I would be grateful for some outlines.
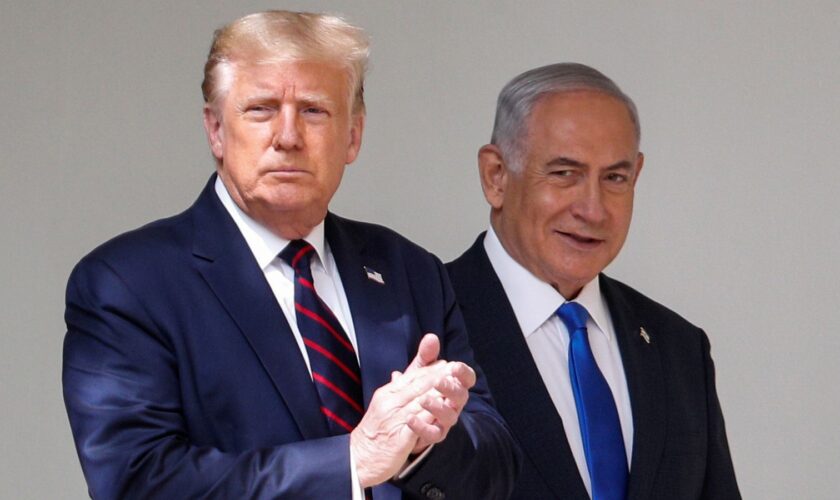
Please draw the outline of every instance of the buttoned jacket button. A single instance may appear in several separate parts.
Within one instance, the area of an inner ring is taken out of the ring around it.
[[[420,493],[424,495],[431,500],[444,500],[446,496],[443,491],[431,483],[425,483],[420,489]]]

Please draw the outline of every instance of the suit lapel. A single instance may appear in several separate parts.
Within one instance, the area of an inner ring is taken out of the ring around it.
[[[657,332],[642,322],[617,285],[608,277],[601,275],[601,289],[606,299],[612,317],[624,368],[633,414],[634,435],[628,498],[649,498],[664,445],[664,430],[667,424],[664,409],[666,404],[664,383],[659,350],[657,343]],[[650,341],[646,341],[640,333],[643,327]]]
[[[589,498],[565,435],[562,421],[544,384],[501,284],[484,250],[483,237],[479,239],[457,264],[462,270],[470,273],[467,284],[460,281],[467,277],[460,277],[455,288],[462,288],[462,293],[456,294],[470,330],[471,343],[481,367],[487,376],[494,399],[528,459],[533,463],[542,478],[558,498]]]
[[[283,399],[304,439],[329,436],[325,420],[319,411],[319,400],[292,332],[264,276],[240,232],[214,192],[215,174],[193,207],[195,237],[193,251],[197,268],[227,312],[237,324]]]
[[[383,251],[369,246],[360,235],[349,230],[347,221],[333,214],[328,214],[325,226],[326,238],[337,266],[351,312],[359,354],[363,388],[364,406],[367,407],[375,390],[389,381],[391,372],[395,370],[404,370],[409,361],[406,346],[414,344],[407,337],[409,330],[406,314],[398,301],[398,291],[393,288],[397,281],[393,273],[397,272],[392,262],[394,256],[386,258]],[[379,282],[367,272],[380,273],[383,283]]]

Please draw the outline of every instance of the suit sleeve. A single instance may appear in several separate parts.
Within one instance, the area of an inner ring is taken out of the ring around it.
[[[736,479],[726,434],[723,416],[716,390],[714,364],[710,354],[710,346],[707,336],[703,332],[702,337],[702,345],[706,374],[708,433],[708,443],[706,473],[702,498],[711,500],[736,499],[741,498]]]
[[[349,436],[341,436],[293,443],[242,452],[232,452],[193,443],[182,410],[177,357],[171,344],[139,299],[113,269],[104,262],[89,258],[82,261],[71,276],[67,291],[66,323],[68,329],[64,344],[63,381],[64,397],[77,449],[91,497],[96,499],[211,498],[336,498],[336,492],[345,491],[350,499]]]
[[[408,477],[397,482],[399,486],[414,497],[436,499],[445,498],[487,500],[508,498],[513,490],[514,482],[520,468],[520,452],[504,421],[494,406],[485,377],[476,363],[468,341],[466,328],[447,275],[441,263],[435,258],[436,269],[439,275],[445,311],[444,329],[441,334],[442,346],[441,358],[451,361],[460,361],[469,365],[476,371],[477,382],[470,392],[469,400],[461,414],[458,423],[452,427],[444,441],[435,445],[430,454]]]

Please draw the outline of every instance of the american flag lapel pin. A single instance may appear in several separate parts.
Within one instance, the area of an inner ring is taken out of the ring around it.
[[[384,280],[381,274],[373,269],[366,266],[362,266],[366,274],[368,279],[377,283],[384,286]]]
[[[640,335],[643,340],[648,344],[650,344],[651,340],[649,335],[644,328],[645,327],[640,327],[639,332]]]

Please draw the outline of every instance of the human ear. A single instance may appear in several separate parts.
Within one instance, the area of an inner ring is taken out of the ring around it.
[[[636,162],[634,166],[633,186],[635,187],[635,183],[636,183],[642,170],[644,162],[644,155],[642,152],[638,152]]]
[[[489,144],[480,148],[478,155],[478,163],[479,175],[483,191],[485,198],[492,208],[497,209],[501,208],[503,203],[504,195],[509,176],[508,169],[500,150],[496,145]]]
[[[365,122],[365,113],[356,113],[351,117],[352,123],[351,122],[350,136],[345,164],[351,164],[357,157],[361,148],[362,138]]]
[[[213,156],[220,162],[223,156],[223,135],[221,125],[221,120],[209,104],[205,104],[203,111],[203,118],[204,126],[208,142]]]

